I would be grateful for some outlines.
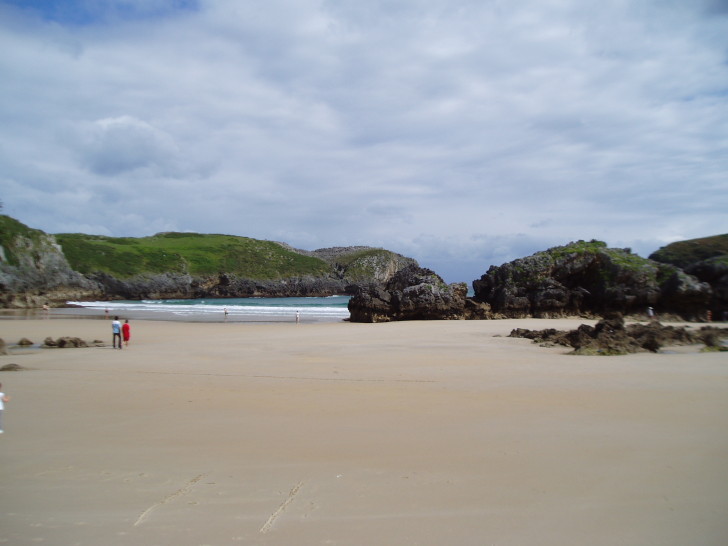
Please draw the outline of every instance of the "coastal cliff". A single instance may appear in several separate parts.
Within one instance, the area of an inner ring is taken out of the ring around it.
[[[473,281],[474,297],[468,297],[465,283],[446,284],[435,272],[414,266],[402,269],[387,284],[362,287],[349,302],[351,320],[357,322],[381,322],[401,320],[520,318],[528,317],[551,318],[577,315],[596,317],[615,312],[644,316],[650,306],[658,314],[676,316],[689,320],[707,320],[710,302],[715,300],[716,291],[708,280],[703,280],[671,264],[658,262],[635,255],[628,249],[608,248],[605,242],[594,241],[579,241],[553,248],[498,266],[492,266],[480,279]],[[714,267],[711,274],[715,276],[720,270]],[[718,312],[727,308],[716,306]]]
[[[553,248],[498,266],[492,266],[480,279],[473,282],[475,300],[489,304],[494,312],[513,318],[529,317],[548,318],[572,315],[601,315],[615,311],[625,314],[644,314],[649,306],[659,313],[674,314],[691,321],[704,318],[713,293],[711,286],[675,266],[639,257],[627,249],[608,248],[604,242],[593,240],[589,242],[580,241]]]
[[[79,234],[48,234],[31,228],[7,216],[0,216],[0,307],[39,307],[45,303],[60,305],[70,300],[107,299],[161,299],[168,298],[324,296],[353,293],[360,284],[386,282],[400,269],[417,261],[384,249],[368,247],[337,247],[312,251],[298,250],[284,243],[232,236],[185,233],[164,233],[142,238],[117,238]]]
[[[8,216],[0,215],[0,307],[11,308],[39,307],[49,302],[99,298],[102,294],[99,285],[72,269],[54,237],[39,230],[32,229]]]

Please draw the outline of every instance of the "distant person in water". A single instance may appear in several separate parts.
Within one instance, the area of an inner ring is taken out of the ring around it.
[[[128,319],[127,318],[122,326],[122,334],[124,343],[128,348],[131,334],[131,330]]]
[[[122,349],[122,343],[121,324],[117,315],[112,322],[112,334],[113,332],[112,344],[114,348],[117,348],[116,344],[118,339],[118,348]]]

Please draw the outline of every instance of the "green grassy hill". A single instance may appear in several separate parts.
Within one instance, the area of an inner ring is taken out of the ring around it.
[[[660,262],[674,265],[681,268],[685,268],[698,262],[711,258],[723,255],[728,255],[728,234],[724,234],[714,236],[676,242],[661,248],[649,256],[650,259]]]
[[[76,234],[56,234],[55,236],[72,268],[82,273],[104,272],[121,279],[147,273],[155,274],[169,272],[186,273],[196,276],[212,275],[224,272],[246,278],[265,280],[311,275],[322,275],[331,271],[330,266],[323,260],[293,252],[274,242],[227,235],[184,233],[171,232],[140,238],[122,238]]]

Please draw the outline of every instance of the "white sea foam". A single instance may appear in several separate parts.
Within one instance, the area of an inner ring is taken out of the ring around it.
[[[297,313],[303,319],[328,320],[341,320],[350,317],[347,305],[349,297],[335,296],[327,298],[256,298],[177,300],[106,301],[69,301],[67,304],[89,309],[107,310],[112,314],[123,314],[131,312],[139,312],[155,314],[170,314],[181,317],[208,316],[224,316],[227,309],[227,316],[232,318],[245,316],[262,317],[295,317]]]

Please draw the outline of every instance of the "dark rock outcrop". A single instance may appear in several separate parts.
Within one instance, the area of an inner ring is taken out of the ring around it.
[[[473,314],[488,314],[489,306],[475,303],[467,304],[467,285],[463,283],[446,284],[436,273],[428,269],[411,265],[397,272],[390,281],[383,286],[375,284],[360,288],[349,302],[350,320],[354,322],[380,322],[410,320],[446,320],[471,318]]]
[[[575,354],[599,355],[617,355],[648,351],[657,353],[663,346],[694,344],[704,339],[703,334],[696,334],[681,327],[665,326],[656,321],[645,324],[638,323],[626,325],[620,313],[610,313],[594,326],[583,324],[573,331],[562,331],[551,329],[536,331],[524,329],[514,329],[509,337],[526,338],[545,345],[560,345],[573,348]],[[713,333],[713,339],[722,335]],[[723,335],[728,335],[726,330]]]
[[[650,259],[658,262],[675,266],[684,270],[684,272],[695,277],[701,282],[708,283],[712,290],[712,297],[708,305],[713,320],[728,321],[728,234],[676,242],[665,246],[650,255]]]
[[[682,269],[688,274],[694,276],[701,282],[708,283],[713,291],[708,307],[711,313],[712,320],[728,320],[728,234],[724,234],[677,242],[669,244],[650,254],[650,259],[660,263],[669,264]]]
[[[710,285],[713,293],[709,306],[712,313],[713,320],[728,321],[728,255],[708,259],[691,265],[686,268],[685,272]]]
[[[574,315],[596,316],[615,311],[626,314],[644,313],[649,305],[662,313],[672,313],[691,320],[703,316],[712,293],[710,286],[670,265],[662,264],[635,255],[628,249],[614,249],[599,241],[579,241],[562,247],[556,247],[497,267],[493,266],[480,279],[473,282],[476,300],[490,304],[493,312],[513,318],[529,317],[546,318]]]

